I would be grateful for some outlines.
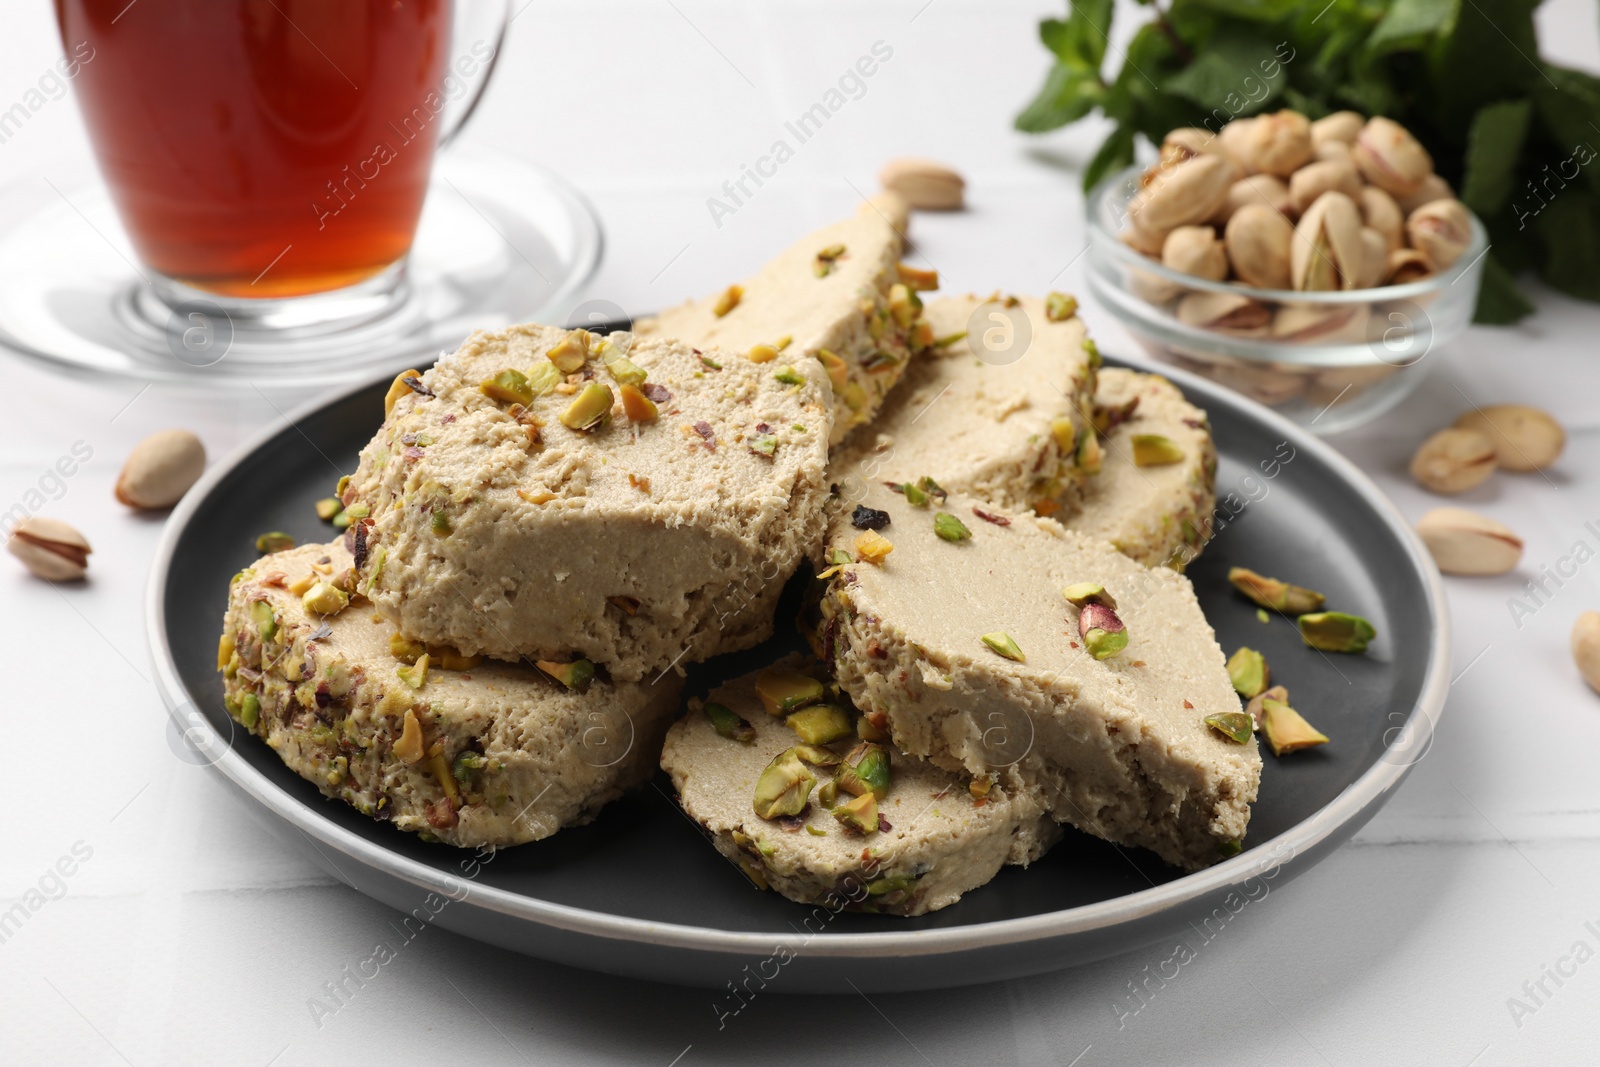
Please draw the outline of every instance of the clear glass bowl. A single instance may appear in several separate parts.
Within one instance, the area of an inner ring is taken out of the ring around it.
[[[1214,282],[1177,272],[1125,245],[1119,238],[1144,167],[1135,166],[1106,179],[1091,192],[1088,203],[1089,287],[1154,357],[1200,374],[1258,400],[1319,434],[1331,434],[1364,424],[1400,402],[1441,359],[1440,350],[1470,324],[1477,297],[1488,234],[1473,216],[1471,245],[1447,271],[1411,283],[1362,290],[1313,292],[1259,289],[1233,282]],[[1240,297],[1253,301],[1242,310],[1242,326],[1199,325],[1178,318],[1180,302],[1192,313],[1209,299],[1225,306]]]

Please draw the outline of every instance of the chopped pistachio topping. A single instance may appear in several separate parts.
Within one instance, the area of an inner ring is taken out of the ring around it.
[[[1070,416],[1059,416],[1051,420],[1051,433],[1061,453],[1070,456],[1074,454],[1078,435],[1078,430]]]
[[[275,531],[260,535],[256,540],[255,545],[257,552],[266,554],[289,550],[296,546],[296,540],[289,534],[279,531]]]
[[[935,338],[931,345],[936,348],[946,348],[966,338],[967,336],[967,331],[958,331],[950,334]]]
[[[1102,604],[1091,602],[1082,605],[1079,616],[1079,634],[1086,650],[1097,660],[1104,660],[1123,650],[1127,646],[1128,636],[1125,625],[1114,610]]]
[[[1231,567],[1228,574],[1229,581],[1236,589],[1261,607],[1275,610],[1288,614],[1299,615],[1318,611],[1326,601],[1322,593],[1261,575],[1244,567]]]
[[[776,436],[770,433],[756,433],[747,440],[747,448],[752,453],[770,458],[775,456],[778,445],[778,440]]]
[[[406,383],[406,378],[418,379],[418,372],[414,370],[408,370],[403,372],[395,378],[386,394],[384,404],[386,418],[390,415],[397,400],[413,392],[412,388]]]
[[[788,716],[786,723],[804,743],[816,745],[823,745],[854,734],[854,727],[849,715],[843,708],[832,704],[817,704],[801,709]]]
[[[1179,463],[1184,459],[1184,451],[1174,442],[1165,436],[1154,434],[1135,434],[1132,438],[1134,464],[1139,467],[1163,466]]]
[[[835,773],[835,781],[839,789],[854,795],[873,794],[880,799],[886,797],[890,787],[891,773],[891,758],[888,748],[875,743],[863,742],[854,746],[840,763]]]
[[[318,518],[324,521],[330,521],[343,510],[343,503],[336,497],[330,497],[316,501],[315,510]]]
[[[1258,608],[1256,614],[1258,621],[1264,624],[1270,622],[1270,617],[1264,608]]]
[[[253,729],[259,720],[260,708],[259,698],[254,693],[246,692],[241,696],[239,701],[238,720],[248,729]]]
[[[805,384],[805,378],[791,366],[784,366],[775,375],[776,380],[784,384],[798,386]]]
[[[900,485],[899,490],[910,505],[917,507],[928,507],[930,496],[923,490],[910,482]]]
[[[636,386],[630,383],[625,383],[618,388],[624,412],[629,420],[635,422],[650,422],[658,418],[659,412],[657,405]]]
[[[775,342],[774,347],[780,352],[784,351],[791,344],[793,339],[791,335],[786,334],[780,338]]]
[[[729,739],[748,743],[755,739],[756,733],[752,725],[723,704],[707,701],[703,709],[705,715],[719,735]]]
[[[1095,342],[1090,338],[1086,337],[1081,345],[1082,349],[1086,352],[1089,358],[1089,364],[1091,368],[1097,368],[1101,367],[1103,362],[1102,357]]]
[[[360,520],[368,517],[370,513],[370,509],[368,505],[364,503],[356,503],[347,507],[343,513],[350,516],[354,520]]]
[[[867,889],[869,896],[882,896],[890,894],[903,892],[915,886],[917,879],[909,875],[895,875],[876,879],[868,884]]]
[[[409,640],[396,631],[389,637],[389,647],[392,657],[407,663],[412,663],[429,650],[422,643]]]
[[[842,358],[827,349],[819,349],[816,354],[818,359],[822,364],[833,387],[836,392],[844,391],[848,382],[848,366]]]
[[[1226,858],[1239,854],[1243,848],[1241,839],[1228,839],[1218,843],[1218,850],[1220,854]]]
[[[826,808],[832,808],[837,800],[838,787],[836,781],[830,778],[819,785],[816,791],[816,797],[818,804]]]
[[[562,374],[556,366],[548,362],[537,364],[530,368],[526,375],[529,387],[536,396],[551,393],[563,380]]]
[[[778,349],[774,346],[766,344],[758,344],[751,347],[747,353],[747,357],[751,362],[762,363],[770,362],[776,359],[779,353]]]
[[[814,272],[817,277],[825,277],[832,272],[834,262],[845,254],[847,247],[843,244],[834,244],[821,249],[816,255],[814,265]]]
[[[926,270],[914,267],[902,262],[897,267],[899,279],[914,290],[926,291],[937,289],[939,285],[939,279],[937,270]]]
[[[878,830],[877,798],[869,792],[856,797],[833,809],[831,813],[847,830],[861,834],[871,834]]]
[[[413,689],[420,689],[426,684],[430,658],[428,654],[424,653],[413,664],[397,668],[398,676]]]
[[[441,536],[448,536],[454,531],[447,512],[440,510],[434,510],[431,515],[430,524],[432,532]]]
[[[317,581],[302,595],[302,604],[306,611],[322,615],[330,615],[338,613],[348,606],[349,598],[345,592],[326,581]]]
[[[981,636],[980,640],[992,650],[1005,658],[1018,662],[1025,662],[1025,656],[1012,638],[1004,632],[992,632]]]
[[[1227,668],[1233,687],[1238,694],[1248,699],[1254,697],[1266,689],[1270,683],[1270,669],[1261,653],[1247,647],[1240,647],[1227,662]]]
[[[587,432],[601,428],[609,419],[614,397],[609,387],[597,382],[589,382],[560,416],[561,423],[574,431]]]
[[[875,564],[881,564],[893,550],[893,544],[885,537],[873,530],[866,530],[855,539],[855,548],[859,561]]]
[[[550,348],[546,354],[548,359],[561,373],[568,374],[575,373],[583,367],[589,356],[590,336],[585,330],[574,330]]]
[[[1077,466],[1085,472],[1091,475],[1099,473],[1103,463],[1103,450],[1096,435],[1091,429],[1086,427],[1080,438],[1077,451]]]
[[[969,528],[958,518],[952,514],[944,512],[938,512],[934,517],[934,529],[937,536],[944,540],[954,542],[970,539],[972,534]]]
[[[808,834],[815,836],[826,836],[827,831],[820,827],[807,823],[805,828]]]
[[[921,312],[922,302],[913,289],[903,283],[895,283],[890,289],[888,300],[888,308],[891,315],[902,328],[909,328]]]
[[[836,753],[820,745],[806,742],[801,742],[786,751],[802,761],[815,766],[831,767],[841,763],[841,757]]]
[[[1294,709],[1282,701],[1266,699],[1262,706],[1264,732],[1275,756],[1279,756],[1328,743],[1329,738],[1314,728]]]
[[[455,758],[451,767],[451,775],[460,787],[466,787],[470,785],[474,775],[488,765],[488,761],[482,754],[469,750],[461,753]]]
[[[637,386],[642,385],[646,380],[648,375],[645,370],[624,357],[618,355],[605,362],[606,369],[619,384]]]
[[[1090,603],[1100,604],[1115,611],[1117,605],[1115,599],[1099,583],[1083,582],[1063,588],[1063,595],[1070,603],[1080,607]]]
[[[816,782],[815,775],[795,756],[787,751],[780,754],[763,771],[758,780],[754,791],[753,804],[756,814],[763,819],[773,819],[786,815],[797,815],[805,809],[810,792]]]
[[[270,603],[264,600],[253,602],[251,606],[251,616],[261,640],[270,641],[276,634],[278,628],[274,611]]]
[[[786,668],[775,667],[764,670],[758,674],[755,683],[756,692],[768,714],[773,715],[786,715],[803,707],[821,701],[826,693],[822,682],[806,674]]]
[[[508,369],[500,372],[493,378],[484,381],[479,385],[480,392],[492,399],[509,403],[519,403],[525,405],[531,402],[535,394],[526,376],[517,370]]]
[[[404,714],[401,737],[395,741],[393,748],[394,755],[407,765],[414,765],[422,760],[425,754],[423,730],[414,710],[408,707]]]
[[[585,692],[595,677],[595,667],[590,661],[581,658],[568,663],[563,663],[540,660],[536,661],[536,666],[542,671],[571,690],[580,693]]]
[[[1323,612],[1298,616],[1297,623],[1305,644],[1323,651],[1346,653],[1360,653],[1365,651],[1369,643],[1376,635],[1376,630],[1370,622],[1361,617],[1341,612]]]
[[[1078,308],[1078,302],[1073,296],[1058,292],[1050,292],[1045,299],[1045,308],[1046,318],[1052,322],[1060,322],[1071,318],[1076,315]]]
[[[736,307],[740,302],[744,293],[742,286],[736,284],[730,286],[717,298],[712,308],[714,315],[719,318],[724,317]]]
[[[1242,711],[1217,713],[1204,718],[1204,724],[1236,743],[1245,744],[1253,734],[1254,722],[1250,715]]]

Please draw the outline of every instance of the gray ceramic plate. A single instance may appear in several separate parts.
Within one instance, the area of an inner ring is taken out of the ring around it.
[[[304,542],[331,536],[311,507],[354,462],[379,421],[388,377],[313,406],[214,466],[172,515],[151,573],[147,610],[157,681],[193,757],[211,764],[276,833],[332,875],[385,904],[471,937],[539,957],[613,973],[715,988],[782,967],[787,991],[836,991],[847,977],[863,990],[895,991],[972,984],[1054,970],[1151,943],[1304,872],[1367,822],[1426,750],[1447,689],[1448,619],[1437,571],[1406,523],[1368,479],[1328,447],[1269,410],[1200,379],[1163,369],[1211,418],[1220,454],[1218,505],[1230,519],[1189,573],[1224,649],[1246,644],[1262,650],[1294,693],[1294,701],[1334,742],[1281,761],[1268,754],[1244,853],[1200,873],[1183,874],[1136,850],[1121,850],[1073,831],[1042,861],[1025,871],[1011,868],[952,907],[918,919],[827,913],[755,891],[677,809],[664,778],[606,809],[594,824],[481,860],[368,820],[290,773],[261,741],[234,729],[222,706],[215,651],[230,576],[254,560],[253,539],[265,530],[284,529]],[[1381,635],[1365,656],[1324,655],[1303,647],[1293,626],[1279,617],[1266,625],[1225,580],[1230,564],[1284,576],[1327,593],[1330,605],[1371,618]],[[691,668],[687,692],[700,692],[774,654],[763,648]],[[792,628],[780,619],[777,646],[793,644]]]

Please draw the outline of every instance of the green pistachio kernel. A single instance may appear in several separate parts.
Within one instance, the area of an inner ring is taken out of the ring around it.
[[[859,834],[868,834],[876,832],[878,827],[877,797],[868,791],[832,809],[831,813],[846,829]]]
[[[796,756],[784,751],[765,768],[758,779],[754,792],[753,801],[754,810],[760,818],[771,819],[786,815],[797,815],[805,808],[812,788],[817,779]]]
[[[1224,712],[1206,716],[1203,721],[1205,725],[1238,744],[1245,744],[1253,733],[1254,725],[1252,717],[1247,713],[1241,712]]]
[[[1369,643],[1376,635],[1376,630],[1370,622],[1361,617],[1341,612],[1323,612],[1298,616],[1297,624],[1306,645],[1325,651],[1347,653],[1359,653],[1365,651]]]
[[[278,629],[274,611],[270,603],[264,600],[251,603],[251,616],[262,642],[270,641],[276,634]]]
[[[279,531],[275,531],[260,535],[256,540],[255,546],[258,553],[267,554],[293,549],[296,545],[296,540],[289,534]]]
[[[755,689],[766,711],[772,715],[784,715],[822,700],[825,692],[823,683],[805,674],[786,668],[770,668],[759,673],[755,682]]]
[[[585,692],[595,677],[595,668],[592,662],[581,658],[568,663],[538,660],[535,665],[546,674],[562,684],[570,690],[580,693]]]
[[[1246,698],[1251,698],[1265,690],[1270,683],[1270,669],[1261,653],[1247,647],[1240,647],[1227,662],[1227,669],[1233,686],[1236,692]]]
[[[971,532],[959,518],[947,512],[938,512],[934,518],[934,527],[936,535],[946,541],[956,542],[972,538]]]
[[[776,380],[787,385],[798,386],[805,384],[806,380],[793,366],[784,366],[775,375]]]
[[[500,371],[494,378],[483,381],[479,386],[480,392],[493,399],[509,403],[519,403],[525,405],[531,402],[535,394],[526,376],[519,371],[512,369]]]
[[[246,692],[240,697],[238,703],[239,708],[238,719],[242,725],[249,729],[253,729],[259,720],[260,708],[259,698],[253,693]]]
[[[980,640],[992,650],[1005,658],[1018,662],[1025,662],[1025,656],[1012,638],[1004,632],[992,632],[981,636]]]
[[[891,777],[891,757],[888,749],[884,746],[868,742],[861,742],[854,746],[840,763],[835,775],[835,780],[839,789],[854,795],[872,793],[880,799],[886,797],[889,790]]]
[[[795,712],[786,719],[787,725],[807,744],[822,745],[854,734],[854,727],[849,715],[843,708],[832,704],[815,704]]]
[[[336,497],[330,497],[316,501],[315,510],[318,518],[324,521],[332,521],[343,509],[343,503]]]
[[[755,739],[756,733],[752,725],[723,704],[707,701],[703,709],[705,715],[719,735],[725,738],[748,743]]]

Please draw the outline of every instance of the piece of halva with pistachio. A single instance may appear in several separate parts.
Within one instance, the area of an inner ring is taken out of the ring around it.
[[[1032,297],[947,297],[928,303],[924,314],[937,339],[934,347],[908,369],[905,379],[889,397],[878,419],[835,453],[828,478],[849,496],[855,482],[913,482],[926,475],[950,491],[970,494],[1005,508],[1050,510],[1074,503],[1098,460],[1091,416],[1099,358],[1069,295],[1052,293],[1046,300]]]
[[[974,778],[895,751],[872,717],[862,716],[827,678],[820,663],[793,654],[771,666],[717,687],[704,701],[692,700],[687,714],[668,731],[660,762],[672,779],[684,811],[710,833],[716,848],[755,883],[797,902],[847,910],[917,915],[947,906],[988,881],[1007,863],[1024,865],[1039,857],[1060,833],[1044,809],[1030,794],[1010,792],[987,775]]]
[[[1077,502],[1065,501],[1057,518],[1069,529],[1108,542],[1133,559],[1150,566],[1167,566],[1180,571],[1199,553],[1208,538],[1215,501],[1216,451],[1205,412],[1189,403],[1172,383],[1157,375],[1107,367],[1099,372],[1093,417],[1101,435],[1099,472],[1085,483]]]
[[[589,659],[625,682],[758,643],[770,634],[775,603],[783,583],[820,537],[828,427],[826,374],[814,358],[757,363],[717,349],[694,350],[680,341],[527,325],[476,334],[425,374],[402,375],[392,391],[390,410],[342,495],[363,592],[407,637],[504,659]]]
[[[1187,578],[1169,569],[1144,567],[1107,545],[1026,512],[1005,512],[954,493],[919,504],[882,484],[870,483],[859,507],[872,515],[875,530],[858,529],[859,512],[836,511],[830,525],[826,587],[810,621],[814,645],[835,668],[837,681],[864,713],[882,715],[897,747],[953,771],[994,775],[1004,788],[1035,794],[1057,819],[1117,844],[1144,846],[1174,865],[1196,869],[1238,849],[1258,789],[1261,761],[1253,735],[1238,744],[1205,725],[1207,716],[1240,710],[1224,659]],[[968,536],[953,538],[940,531],[940,514],[956,519]]]
[[[675,307],[636,325],[639,335],[673,337],[702,348],[716,347],[737,352],[745,359],[772,364],[801,361],[822,363],[833,390],[830,442],[840,442],[850,430],[871,420],[914,356],[927,348],[933,335],[923,321],[919,292],[937,286],[937,273],[903,263],[907,209],[899,197],[887,194],[861,204],[853,216],[807,234],[748,278],[706,298]]]
[[[586,660],[522,666],[463,656],[453,649],[414,642],[401,637],[355,589],[354,561],[341,543],[304,546],[264,557],[233,579],[218,654],[226,708],[240,727],[264,740],[291,769],[327,795],[400,829],[457,846],[508,846],[545,838],[563,827],[589,822],[604,804],[653,775],[661,736],[679,707],[679,679],[670,676],[655,684],[605,681]]]

